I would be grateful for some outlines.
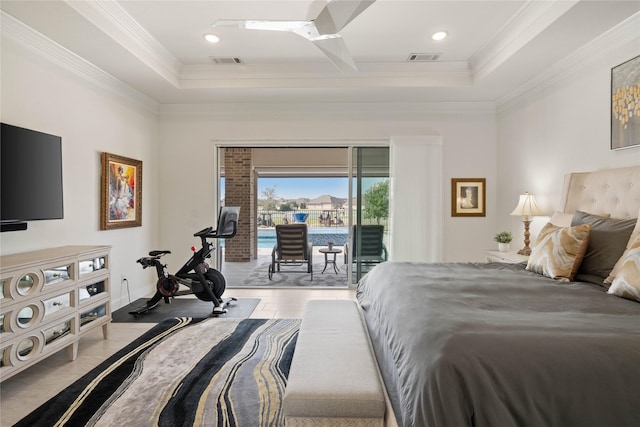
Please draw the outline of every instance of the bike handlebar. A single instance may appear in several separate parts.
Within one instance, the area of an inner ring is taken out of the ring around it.
[[[224,230],[221,230],[222,234],[218,234],[218,230],[214,230],[210,236],[208,237],[219,238],[232,238],[236,235],[237,231],[237,221],[229,221],[232,225],[232,229],[230,233],[224,234]]]
[[[236,235],[237,231],[237,221],[231,221],[233,228],[231,232],[226,234],[218,234],[218,230],[213,230],[213,227],[208,227],[199,231],[194,234],[195,237],[200,237],[201,239],[208,238],[232,238]]]
[[[213,229],[214,228],[210,226],[195,233],[194,235],[195,237],[199,237],[203,236],[208,237],[207,235],[211,233]]]

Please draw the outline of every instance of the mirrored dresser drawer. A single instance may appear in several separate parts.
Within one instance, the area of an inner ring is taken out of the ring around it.
[[[103,327],[103,337],[108,338],[108,327],[111,320],[109,284],[110,278],[109,264],[110,246],[67,246],[36,251],[0,256],[0,381],[8,378],[48,356],[66,347],[71,359],[76,360],[79,336],[99,326]]]

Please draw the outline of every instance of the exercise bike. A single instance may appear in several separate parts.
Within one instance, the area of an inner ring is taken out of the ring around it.
[[[165,250],[154,250],[149,252],[149,256],[138,259],[137,263],[141,264],[143,269],[155,267],[158,279],[156,285],[157,290],[153,297],[143,306],[128,312],[135,317],[140,316],[157,307],[162,299],[167,304],[171,303],[171,298],[192,293],[201,300],[213,302],[213,309],[212,316],[217,316],[227,312],[226,307],[237,298],[222,299],[226,286],[226,282],[222,273],[207,264],[206,259],[211,257],[214,245],[206,239],[230,239],[236,235],[240,207],[223,207],[220,211],[217,230],[209,226],[193,235],[200,238],[201,248],[197,251],[192,246],[193,256],[173,275],[168,273],[166,264],[161,263],[161,257],[172,252]],[[189,291],[179,291],[180,284],[188,287]]]

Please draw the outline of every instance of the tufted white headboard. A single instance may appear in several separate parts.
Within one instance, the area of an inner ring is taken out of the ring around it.
[[[640,166],[601,170],[592,172],[576,173],[569,173],[565,175],[560,204],[561,212],[572,213],[577,210],[595,214],[609,214],[613,218],[620,218],[624,219],[637,218],[640,210]]]

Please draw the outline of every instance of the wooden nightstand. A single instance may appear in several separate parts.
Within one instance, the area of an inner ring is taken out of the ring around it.
[[[515,252],[502,252],[495,250],[486,250],[486,261],[489,262],[515,263],[527,262],[528,256],[521,255]]]

